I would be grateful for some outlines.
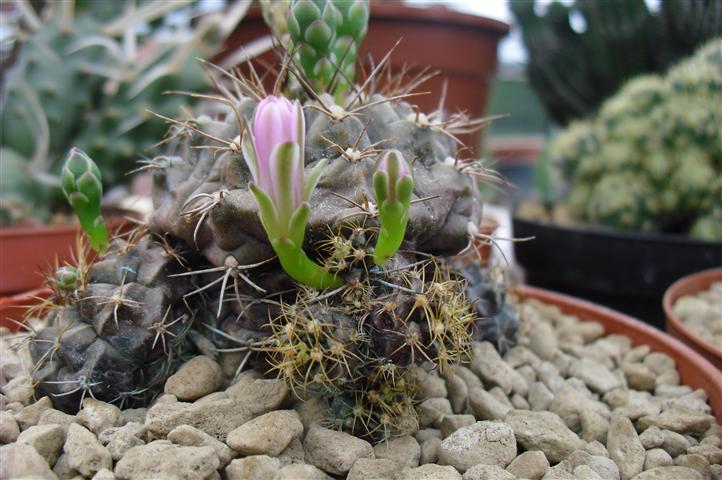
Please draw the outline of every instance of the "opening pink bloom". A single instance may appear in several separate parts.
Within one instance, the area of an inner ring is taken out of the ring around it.
[[[246,157],[255,181],[273,200],[277,208],[281,207],[283,197],[289,193],[291,203],[288,207],[293,210],[304,201],[304,156],[305,122],[301,106],[298,101],[292,102],[283,97],[267,96],[256,108],[253,127],[253,145],[255,152],[255,162]],[[291,165],[278,163],[284,159],[278,150],[285,145],[287,149],[289,144],[293,145]],[[290,180],[292,185],[283,185],[283,176]],[[290,169],[290,172],[281,172],[280,170]]]

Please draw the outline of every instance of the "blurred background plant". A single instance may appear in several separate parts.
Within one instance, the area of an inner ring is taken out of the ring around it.
[[[102,173],[105,186],[127,183],[132,178],[126,175],[149,147],[163,137],[167,126],[150,112],[173,116],[196,100],[187,95],[163,95],[168,91],[204,92],[210,82],[197,58],[212,58],[222,48],[224,41],[244,16],[252,1],[235,2],[225,9],[225,2],[194,2],[190,0],[131,2],[117,1],[67,1],[52,2],[13,2],[7,13],[11,19],[3,39],[2,58],[3,65],[1,138],[2,172],[0,183],[0,225],[59,221],[53,215],[63,211],[64,203],[58,177],[63,158],[71,147],[79,147],[95,159]]]
[[[627,82],[619,92],[603,103],[597,116],[573,123],[557,137],[550,150],[551,160],[565,182],[566,193],[562,194],[562,204],[574,220],[604,225],[620,229],[679,233],[705,239],[722,238],[722,94],[722,38],[709,42],[693,56],[677,64],[664,75],[643,75]]]
[[[527,69],[529,81],[553,119],[562,126],[573,120],[593,114],[604,100],[617,91],[625,81],[640,74],[663,72],[673,64],[692,53],[700,44],[722,34],[722,3],[718,0],[661,0],[655,9],[650,8],[651,3],[644,0],[623,0],[603,1],[593,0],[555,1],[511,1],[509,5],[522,30],[523,40],[529,55]]]

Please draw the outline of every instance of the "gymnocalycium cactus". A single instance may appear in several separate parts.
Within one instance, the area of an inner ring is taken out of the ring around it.
[[[622,90],[605,102],[596,117],[573,123],[558,138],[552,147],[551,155],[568,185],[568,193],[563,202],[577,220],[622,229],[682,233],[705,239],[722,238],[722,171],[722,132],[719,128],[722,116],[722,49],[722,39],[717,39],[704,46],[692,57],[680,63],[663,76],[642,76],[627,83]]]
[[[468,358],[475,338],[488,339],[503,347],[513,343],[514,322],[493,322],[478,332],[481,312],[469,292],[486,291],[473,286],[481,276],[457,269],[450,257],[475,245],[480,219],[477,180],[487,174],[476,160],[459,157],[457,134],[485,125],[460,114],[447,115],[441,110],[424,115],[406,101],[412,90],[398,79],[382,90],[373,78],[345,91],[318,91],[294,62],[292,48],[286,53],[272,94],[266,91],[258,76],[238,77],[229,74],[203,110],[179,119],[172,119],[164,154],[149,161],[145,167],[154,172],[154,211],[146,232],[139,230],[130,240],[113,242],[108,253],[90,268],[55,314],[88,328],[87,338],[74,329],[59,342],[63,354],[76,342],[94,355],[92,361],[82,355],[55,357],[44,335],[35,347],[35,360],[45,359],[36,378],[48,392],[67,399],[68,409],[85,391],[105,400],[146,402],[179,359],[199,350],[209,355],[241,354],[236,369],[250,365],[281,377],[300,398],[319,396],[331,410],[330,425],[377,440],[417,429],[413,366],[426,362],[443,371]],[[126,343],[149,362],[134,358],[121,362],[127,372],[123,377],[113,365]],[[373,75],[390,75],[385,59]],[[483,310],[497,316],[502,300]],[[322,12],[331,2],[316,2]],[[143,316],[143,306],[154,306]]]
[[[101,200],[103,191],[101,173],[94,161],[83,151],[73,147],[68,154],[61,175],[61,182],[63,191],[69,203],[75,211],[83,229],[87,236],[91,247],[98,253],[104,253],[109,245],[108,230],[100,211]]]

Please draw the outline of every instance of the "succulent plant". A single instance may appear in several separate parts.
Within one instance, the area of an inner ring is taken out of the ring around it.
[[[716,106],[722,103],[722,40],[717,39],[704,46],[692,57],[678,64],[664,76],[643,76],[630,81],[619,92],[604,103],[596,117],[573,123],[560,134],[552,147],[551,154],[567,184],[568,192],[563,201],[577,220],[623,229],[683,233],[709,239],[720,238],[712,224],[722,199],[722,183],[718,180],[722,175],[722,133],[718,127],[722,119],[722,112]]]
[[[12,164],[3,166],[3,176],[26,177],[23,183],[0,193],[0,210],[5,211],[4,221],[19,221],[25,213],[47,221],[52,212],[63,207],[59,178],[65,153],[72,147],[80,148],[97,161],[106,186],[128,182],[127,174],[146,149],[156,143],[164,133],[166,126],[149,112],[176,116],[181,106],[194,102],[193,97],[162,94],[170,90],[198,92],[207,89],[207,80],[196,57],[211,57],[243,14],[243,5],[234,6],[226,18],[220,13],[205,15],[191,34],[178,33],[161,37],[161,27],[151,27],[149,34],[139,32],[142,27],[171,11],[187,7],[191,2],[184,0],[166,3],[148,2],[138,7],[120,2],[80,2],[68,1],[50,2],[37,14],[30,5],[22,10],[25,29],[19,37],[16,58],[4,76],[0,100],[2,113],[0,128],[2,155],[14,158]],[[31,212],[13,208],[18,204],[35,205]]]
[[[722,34],[722,5],[717,0],[667,0],[660,2],[656,11],[642,0],[617,0],[613,1],[577,0],[569,2],[535,0],[511,2],[510,6],[522,30],[522,36],[530,56],[527,72],[531,85],[540,97],[551,117],[562,125],[593,114],[607,98],[619,90],[624,83],[636,76],[663,72],[676,62],[693,53],[698,46]]]
[[[458,159],[456,133],[480,127],[485,123],[458,115],[422,114],[406,102],[409,90],[375,91],[369,81],[346,92],[317,92],[287,52],[273,96],[266,93],[259,79],[226,75],[228,82],[197,114],[172,120],[164,154],[149,161],[145,167],[154,172],[154,211],[147,233],[127,243],[119,242],[95,265],[54,315],[92,326],[82,341],[92,343],[108,335],[102,363],[79,354],[70,368],[40,367],[36,380],[57,397],[73,389],[81,377],[90,395],[113,401],[141,390],[150,397],[161,378],[171,372],[174,362],[198,346],[216,353],[243,353],[239,369],[252,363],[284,378],[301,399],[316,394],[329,403],[332,425],[377,440],[415,428],[415,385],[409,367],[427,361],[442,370],[467,358],[482,314],[496,319],[480,333],[504,349],[513,343],[515,324],[504,316],[503,300],[479,310],[470,294],[479,295],[487,287],[466,288],[477,280],[457,270],[448,256],[472,249],[477,240],[481,209],[477,193],[477,179],[487,173],[472,159]],[[133,361],[122,363],[126,375],[116,382],[115,371],[105,360],[111,360],[127,344]],[[49,356],[45,341],[58,333],[41,332],[35,340],[35,359]],[[281,94],[297,91],[285,74],[299,80],[306,92],[292,101]],[[64,272],[55,275],[61,294],[73,280]],[[167,336],[158,336],[154,326],[171,328]],[[154,307],[138,319],[140,303]],[[106,377],[120,387],[100,387]],[[169,342],[162,356],[158,342]],[[382,62],[375,75],[385,75]],[[119,300],[127,291],[129,302]]]

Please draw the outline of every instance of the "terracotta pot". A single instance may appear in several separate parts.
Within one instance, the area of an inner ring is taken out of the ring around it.
[[[708,289],[713,282],[722,281],[722,267],[699,272],[681,278],[671,285],[666,291],[663,298],[663,307],[665,314],[667,331],[672,335],[678,338],[705,357],[720,370],[722,370],[722,349],[702,339],[684,324],[673,312],[673,306],[680,297],[700,292]]]
[[[79,225],[68,225],[45,227],[13,227],[0,229],[0,295],[6,295],[26,291],[37,288],[42,284],[43,279],[39,272],[58,262],[69,261],[76,247],[77,236],[81,234]],[[109,221],[109,229],[111,233],[121,233],[131,228],[133,224],[119,216]]]
[[[514,291],[522,298],[534,298],[544,303],[556,305],[563,313],[576,316],[581,320],[596,320],[604,326],[606,335],[616,333],[627,335],[635,345],[648,344],[652,350],[666,354],[674,359],[681,378],[682,383],[695,389],[700,388],[706,392],[712,411],[718,422],[722,423],[722,373],[699,354],[678,340],[629,316],[605,307],[569,296],[529,286],[517,286]]]
[[[366,51],[378,63],[399,40],[403,39],[390,58],[392,72],[398,72],[406,65],[411,76],[430,66],[429,71],[440,70],[440,75],[421,85],[417,90],[432,94],[410,98],[410,102],[418,105],[424,113],[437,109],[442,94],[444,81],[448,82],[445,103],[447,112],[465,111],[472,117],[482,116],[486,110],[487,98],[497,60],[497,43],[509,30],[508,24],[487,18],[458,12],[441,6],[427,8],[411,7],[399,2],[372,1],[368,33],[360,49],[360,58],[366,58]],[[242,46],[271,32],[262,20],[260,8],[252,8],[237,29],[229,38],[223,52],[213,61],[218,62]],[[275,52],[268,52],[255,63],[263,69],[262,65],[277,65],[277,58]],[[463,140],[470,147],[477,147],[476,139],[468,134]],[[269,78],[268,83],[271,87],[274,80]],[[365,70],[370,71],[368,63]]]
[[[40,288],[12,296],[4,297],[0,297],[0,327],[5,327],[12,331],[16,331],[20,329],[20,325],[24,322],[25,315],[30,308],[40,303],[43,299],[48,298],[51,292],[48,288]]]

